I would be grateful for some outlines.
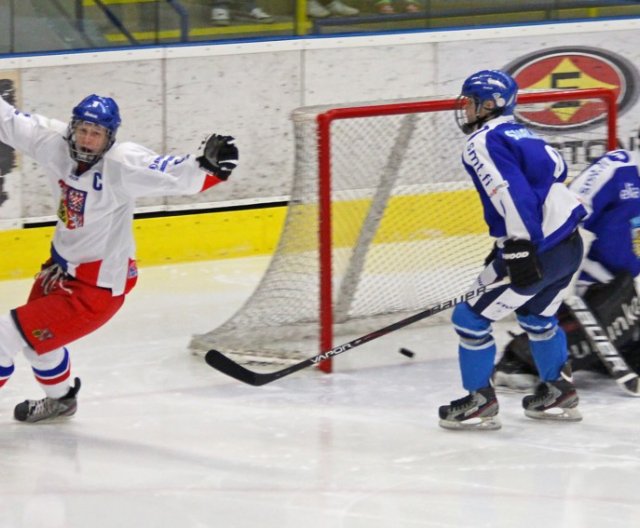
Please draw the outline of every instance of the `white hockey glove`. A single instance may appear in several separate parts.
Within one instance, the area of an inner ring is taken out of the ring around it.
[[[222,180],[227,180],[238,164],[239,156],[238,149],[235,144],[235,139],[231,136],[224,136],[216,134],[212,134],[201,143],[201,154],[196,159],[202,169],[209,171]]]

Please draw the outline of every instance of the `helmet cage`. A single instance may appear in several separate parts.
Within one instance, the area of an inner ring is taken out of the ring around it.
[[[492,115],[488,114],[484,117],[479,117],[478,112],[480,106],[479,101],[474,98],[471,98],[464,95],[459,95],[456,101],[455,108],[455,118],[457,126],[460,128],[465,135],[471,134],[472,132],[481,127],[488,118],[492,117]],[[467,110],[466,110],[469,104],[474,104],[476,109],[474,114],[476,118],[472,121],[468,121]]]
[[[98,125],[90,121],[75,118],[71,120],[68,126],[66,139],[69,147],[70,156],[77,162],[81,162],[90,164],[94,164],[101,159],[105,152],[109,150],[115,141],[115,133],[101,125]],[[78,125],[83,123],[88,123],[95,126],[101,127],[106,133],[106,141],[104,147],[98,151],[91,151],[78,146],[76,140],[76,132]]]

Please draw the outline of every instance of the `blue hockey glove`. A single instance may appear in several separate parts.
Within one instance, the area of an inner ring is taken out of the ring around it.
[[[231,136],[225,136],[213,134],[201,143],[201,155],[196,158],[200,167],[214,174],[219,178],[226,181],[238,164],[239,156],[238,148],[235,144],[235,139]]]
[[[542,273],[534,244],[528,240],[507,240],[504,244],[504,248],[502,252],[502,258],[506,267],[513,286],[520,287],[530,286],[542,278]]]

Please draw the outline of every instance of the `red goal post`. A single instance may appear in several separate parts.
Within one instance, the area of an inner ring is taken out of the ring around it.
[[[199,355],[216,348],[240,363],[272,371],[283,365],[296,363],[312,354],[332,349],[337,336],[360,336],[464,293],[480,270],[492,243],[483,220],[479,197],[460,160],[466,138],[455,124],[456,97],[434,97],[421,99],[296,108],[292,115],[295,137],[295,167],[286,219],[277,248],[260,283],[241,308],[221,326],[193,337],[189,348]],[[521,92],[515,114],[563,154],[574,177],[592,161],[616,145],[616,92],[606,89]],[[330,372],[330,361],[320,367]]]
[[[320,205],[318,211],[320,266],[320,351],[330,350],[334,346],[333,319],[332,263],[332,218],[331,199],[332,189],[331,166],[331,126],[336,120],[366,118],[371,116],[411,114],[429,112],[455,111],[461,100],[457,97],[447,99],[396,103],[383,105],[361,106],[346,108],[335,108],[317,115],[318,131],[318,149],[319,197]],[[592,98],[603,102],[606,109],[607,150],[615,150],[617,142],[616,132],[617,120],[617,95],[614,90],[601,88],[592,89],[544,91],[519,93],[517,101],[519,105],[583,100]],[[325,372],[332,372],[332,359],[320,363],[319,368]]]

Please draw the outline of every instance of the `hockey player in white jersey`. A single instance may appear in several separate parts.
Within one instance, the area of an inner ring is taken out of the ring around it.
[[[14,370],[14,358],[22,350],[31,365],[36,379],[46,394],[45,399],[24,401],[15,407],[14,416],[18,421],[31,422],[74,415],[81,381],[76,377],[72,386],[68,344],[102,326],[118,311],[137,279],[132,222],[136,197],[198,193],[226,180],[237,165],[238,151],[233,137],[213,134],[203,143],[200,157],[161,155],[137,144],[116,141],[116,134],[121,122],[119,107],[112,98],[91,94],[74,107],[68,124],[38,116],[22,113],[0,98],[0,141],[37,161],[47,173],[58,216],[49,259],[36,278],[27,302],[0,318],[0,387],[7,382]]]
[[[514,312],[520,325],[530,337],[534,359],[542,381],[533,394],[525,397],[522,402],[526,416],[537,419],[576,421],[582,418],[577,408],[578,400],[568,367],[565,334],[557,325],[556,314],[563,295],[581,261],[583,248],[577,226],[587,211],[563,183],[567,173],[566,164],[558,152],[514,119],[513,113],[516,105],[517,84],[507,73],[495,70],[483,70],[471,76],[463,82],[457,119],[460,128],[469,136],[461,159],[479,194],[490,235],[495,238],[495,246],[473,288],[497,283],[485,293],[456,306],[452,315],[452,322],[459,337],[458,353],[463,385],[468,395],[439,408],[440,426],[452,429],[499,429],[501,425],[498,415],[499,407],[495,392],[490,383],[496,352],[491,323]],[[507,278],[509,283],[497,285]]]
[[[594,238],[583,261],[576,283],[576,294],[580,295],[605,330],[631,369],[640,373],[640,304],[633,281],[640,273],[640,158],[637,152],[615,149],[595,161],[569,184],[569,188],[581,201],[589,212],[583,226]],[[527,334],[517,336],[509,343],[496,367],[494,378],[495,385],[516,390],[523,390],[537,383],[537,374],[531,356]],[[592,370],[605,372],[602,362],[598,358],[572,312],[561,305],[560,322],[568,337],[568,350],[574,370]]]

